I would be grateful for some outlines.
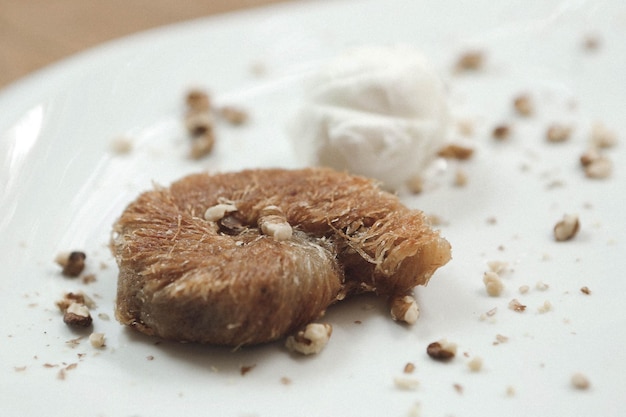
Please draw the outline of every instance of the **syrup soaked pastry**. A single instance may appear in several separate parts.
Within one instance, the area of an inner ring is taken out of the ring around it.
[[[422,212],[404,207],[396,196],[382,190],[371,180],[323,168],[311,168],[299,170],[262,169],[212,175],[206,173],[190,175],[165,188],[157,188],[142,194],[128,206],[114,225],[111,247],[119,267],[116,316],[120,322],[146,334],[174,340],[232,346],[250,345],[272,341],[292,334],[323,315],[327,307],[353,294],[369,292],[388,298],[394,319],[411,323],[417,318],[417,307],[411,295],[415,285],[425,285],[436,270],[450,259],[450,244],[430,228]]]

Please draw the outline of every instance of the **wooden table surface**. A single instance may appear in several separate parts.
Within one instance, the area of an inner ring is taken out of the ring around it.
[[[280,2],[286,0],[0,0],[0,88],[40,68],[100,43],[147,29],[182,21],[205,16]]]

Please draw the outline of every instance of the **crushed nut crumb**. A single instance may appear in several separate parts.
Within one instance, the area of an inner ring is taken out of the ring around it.
[[[292,381],[290,378],[286,377],[281,377],[280,379],[280,383],[284,385],[289,385],[293,382]]]
[[[456,144],[450,144],[438,150],[438,156],[448,159],[466,160],[472,157],[474,152],[474,149],[464,146]]]
[[[424,189],[424,182],[421,176],[417,175],[416,175],[412,177],[406,182],[406,185],[409,191],[414,194],[420,194]]]
[[[580,224],[579,220],[578,215],[574,214],[566,214],[561,221],[555,224],[553,231],[554,235],[556,241],[565,241],[570,240],[574,238],[578,232],[580,228]]]
[[[468,367],[471,372],[478,372],[482,370],[483,363],[483,359],[480,357],[476,356],[466,363]]]
[[[591,142],[593,146],[600,148],[611,148],[617,144],[617,134],[613,131],[607,128],[602,122],[597,122],[592,125],[591,132]]]
[[[498,274],[492,271],[486,271],[483,276],[483,282],[485,286],[486,291],[489,296],[495,297],[500,296],[504,288],[504,285]]]
[[[391,316],[393,320],[400,321],[404,322],[408,324],[414,324],[417,320],[419,316],[419,307],[414,297],[410,295],[407,295],[402,297],[397,297],[392,300],[391,307]]]
[[[509,138],[511,134],[511,129],[509,125],[505,124],[501,124],[494,127],[492,131],[492,137],[495,139],[500,141],[505,140]]]
[[[613,166],[612,161],[608,157],[604,156],[600,156],[587,163],[584,167],[584,171],[587,178],[594,179],[603,179],[607,178],[612,174]],[[583,155],[581,158],[581,162],[584,157]]]
[[[454,382],[453,387],[458,394],[463,394],[463,386],[461,384],[455,383]]]
[[[208,93],[200,89],[192,89],[187,92],[185,99],[186,104],[189,110],[197,112],[208,112],[211,108],[211,102]]]
[[[512,310],[518,312],[524,312],[526,309],[526,305],[521,304],[517,299],[512,299],[509,303],[508,307]]]
[[[250,372],[250,371],[256,367],[256,364],[252,365],[246,366],[241,366],[240,371],[241,375],[243,376]]]
[[[530,288],[528,285],[523,285],[521,286],[520,286],[518,290],[519,290],[520,294],[525,294],[529,292]]]
[[[511,397],[515,396],[516,392],[514,387],[509,385],[508,387],[507,385],[505,392],[506,396]]]
[[[86,253],[79,251],[73,251],[71,252],[65,252],[58,254],[55,259],[56,263],[62,267],[62,274],[68,277],[76,277],[81,274],[85,267]]]
[[[586,286],[582,286],[580,290],[583,294],[590,295],[591,293],[590,289]]]
[[[548,284],[541,281],[538,281],[536,284],[535,288],[540,291],[545,291],[549,289],[549,285]]]
[[[272,205],[264,208],[260,211],[258,222],[258,226],[265,235],[273,237],[276,241],[283,241],[291,239],[293,231],[291,226],[288,222],[286,217],[282,210],[277,206]]]
[[[231,106],[225,106],[221,107],[219,111],[222,118],[223,118],[228,122],[233,125],[240,125],[245,123],[248,119],[248,113],[242,109]]]
[[[530,96],[526,94],[522,94],[514,98],[513,105],[514,109],[516,113],[522,116],[530,116],[534,111],[534,105],[532,100]]]
[[[562,124],[555,123],[555,124],[550,125],[546,131],[546,141],[553,143],[559,143],[567,141],[570,137],[571,133],[571,127],[562,125]]]
[[[483,51],[477,50],[471,50],[463,53],[459,56],[454,67],[455,71],[477,71],[482,69],[484,65],[485,60],[485,56]]]
[[[85,274],[81,279],[84,284],[90,284],[97,281],[96,275],[94,274]]]
[[[440,340],[429,344],[427,348],[427,354],[433,359],[440,361],[447,361],[452,359],[456,354],[457,350],[457,346],[455,343],[449,342],[445,339]]]
[[[405,366],[403,370],[404,373],[406,374],[410,374],[414,372],[416,368],[414,364],[410,362],[408,362]]]
[[[89,327],[92,323],[92,318],[90,314],[89,310],[85,305],[77,303],[71,303],[65,311],[63,318],[63,320],[67,325],[79,327]]]
[[[206,209],[204,215],[204,219],[208,221],[217,221],[223,218],[225,214],[237,211],[237,207],[233,204],[220,203]]]
[[[99,333],[93,332],[95,333],[90,334],[89,339],[90,342],[93,348],[101,348],[105,347],[105,337],[104,333]]]
[[[508,342],[509,338],[506,336],[500,334],[496,334],[495,341],[493,344],[495,345]]]
[[[468,181],[468,177],[466,173],[462,170],[461,169],[457,169],[455,173],[453,185],[457,187],[463,187],[467,185]]]
[[[474,122],[471,120],[459,120],[456,125],[458,130],[461,135],[468,137],[473,135],[474,131]]]
[[[571,383],[573,387],[577,389],[584,390],[588,389],[590,386],[590,382],[588,378],[584,374],[580,373],[576,373],[572,375],[571,379]]]
[[[419,381],[415,378],[407,377],[401,376],[403,377],[395,377],[394,380],[394,385],[398,388],[402,390],[415,390],[417,389],[419,385]]]
[[[312,323],[305,327],[305,329],[299,331],[294,335],[287,337],[285,345],[291,351],[297,352],[305,355],[316,354],[322,351],[328,342],[332,332],[332,327],[330,324]]]
[[[546,313],[552,310],[552,304],[548,301],[544,301],[544,303],[540,306],[538,308],[538,312],[541,314]]]
[[[497,274],[500,274],[506,271],[508,266],[508,263],[504,261],[488,261],[487,264],[489,270]]]
[[[112,139],[110,143],[110,148],[113,153],[120,155],[127,154],[131,152],[133,148],[133,144],[132,140],[128,137],[124,136],[119,136]]]

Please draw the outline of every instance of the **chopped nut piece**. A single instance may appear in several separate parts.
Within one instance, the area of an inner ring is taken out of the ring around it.
[[[460,133],[464,136],[472,136],[474,132],[474,122],[471,120],[459,120],[457,123],[457,127]]]
[[[85,274],[81,279],[84,284],[89,284],[97,281],[96,275],[94,274]]]
[[[571,132],[571,128],[560,124],[553,124],[549,126],[546,132],[546,139],[548,142],[557,143],[564,142],[568,140],[570,136]]]
[[[548,288],[549,290],[549,285],[541,281],[538,281],[536,284],[535,288],[540,291],[546,291]]]
[[[580,223],[577,215],[573,214],[566,214],[561,221],[560,221],[555,225],[553,230],[555,239],[557,241],[566,241],[571,239],[575,237],[578,232],[580,228]]]
[[[514,97],[513,105],[515,110],[519,115],[524,116],[530,116],[534,111],[534,106],[531,98],[528,94],[518,95],[515,99]]]
[[[496,342],[495,340],[494,344],[506,343],[509,339],[509,338],[503,335],[499,334],[496,335]]]
[[[580,290],[583,294],[590,295],[591,293],[590,289],[586,286],[583,286]]]
[[[474,150],[471,148],[463,146],[456,144],[450,144],[439,150],[438,155],[443,158],[450,159],[466,160],[470,158],[473,154]]]
[[[404,390],[413,390],[417,389],[419,385],[419,381],[417,379],[408,377],[395,377],[394,380],[394,385],[398,388]]]
[[[187,130],[192,137],[197,137],[211,133],[212,133],[214,122],[212,117],[210,113],[197,113],[189,113],[185,118],[185,125]]]
[[[597,147],[592,147],[589,149],[584,153],[580,156],[580,162],[583,167],[587,167],[595,161],[601,158],[602,156],[599,151]]]
[[[457,345],[454,343],[448,342],[445,338],[436,342],[429,344],[427,348],[427,355],[436,360],[443,361],[447,361],[451,359],[456,355],[457,349]]]
[[[509,309],[510,309],[517,312],[524,312],[526,308],[526,305],[521,304],[517,299],[512,299],[509,303]]]
[[[466,173],[463,170],[459,169],[455,172],[454,182],[454,186],[461,187],[465,186],[468,182],[468,178]]]
[[[84,327],[89,327],[92,323],[92,318],[90,314],[89,309],[84,305],[77,303],[71,303],[65,312],[63,319],[65,323],[71,326]]]
[[[422,192],[423,191],[424,183],[422,177],[418,175],[411,177],[407,182],[406,185],[410,192],[414,194],[418,194]]]
[[[600,157],[592,161],[584,167],[585,174],[588,178],[595,179],[605,179],[611,175],[613,166],[611,160],[604,156],[600,156]]]
[[[498,125],[493,129],[492,133],[492,137],[497,140],[503,140],[508,139],[511,133],[511,129],[509,125],[501,124],[503,125]]]
[[[414,364],[410,362],[408,362],[405,366],[403,372],[406,374],[410,374],[414,372],[415,368],[416,368]]]
[[[542,314],[548,312],[552,310],[552,305],[549,301],[545,301],[538,309],[538,312]]]
[[[264,234],[272,237],[278,241],[282,241],[291,239],[293,231],[291,226],[288,222],[285,215],[281,209],[277,206],[271,205],[273,206],[268,206],[261,210],[259,215],[258,224],[261,230]]]
[[[484,272],[483,280],[488,296],[497,297],[502,293],[504,286],[498,274],[492,271]]]
[[[608,129],[603,123],[597,122],[593,124],[591,131],[591,141],[593,145],[599,148],[609,148],[615,146],[617,143],[617,136],[615,132]]]
[[[419,307],[414,297],[410,295],[407,295],[402,297],[397,297],[392,300],[391,307],[391,315],[392,319],[398,321],[402,321],[408,324],[414,324],[417,320],[419,316]]]
[[[60,265],[63,269],[62,270],[63,275],[70,277],[76,277],[80,275],[85,268],[85,264],[86,254],[80,251],[73,251],[71,252],[60,253],[55,259],[56,263]]]
[[[509,385],[508,387],[507,385],[506,392],[505,390],[506,395],[510,397],[515,396],[515,394],[516,392],[514,387]]]
[[[455,65],[455,71],[476,71],[482,69],[484,64],[485,59],[484,52],[477,50],[467,51],[460,55]]]
[[[112,139],[110,143],[110,150],[119,155],[131,153],[133,146],[133,144],[131,139],[125,136],[119,136]]]
[[[483,363],[483,362],[482,358],[476,356],[469,361],[468,361],[467,365],[470,371],[474,372],[478,372],[482,369]]]
[[[290,350],[306,355],[315,354],[320,353],[326,345],[332,333],[332,327],[330,324],[312,323],[305,327],[305,329],[298,331],[295,335],[289,336],[286,340],[286,347]]]
[[[220,115],[227,121],[231,124],[236,125],[240,125],[246,122],[248,118],[248,114],[243,110],[235,107],[229,106],[225,106],[220,109]]]
[[[453,387],[458,394],[463,394],[463,386],[460,384],[456,383],[452,385],[454,386]]]
[[[572,375],[571,379],[571,383],[575,389],[585,390],[590,387],[590,382],[589,380],[584,374],[580,373],[576,373]]]
[[[527,294],[530,289],[531,288],[527,285],[523,285],[519,287],[519,292],[522,294]]]
[[[210,221],[217,221],[223,218],[226,213],[237,211],[237,207],[232,204],[227,204],[221,203],[208,208],[207,208],[204,214],[205,220]]]
[[[241,375],[243,376],[248,373],[257,366],[256,365],[256,364],[252,365],[246,366],[241,366],[240,371]]]
[[[280,380],[281,384],[286,385],[290,385],[292,382],[290,378],[286,377],[281,377]]]
[[[489,261],[488,260],[487,265],[491,271],[497,274],[501,274],[500,273],[505,271],[508,266],[508,263],[503,261]]]
[[[594,51],[598,49],[601,43],[601,40],[599,36],[595,34],[589,34],[585,36],[584,36],[582,44],[583,48],[589,51]]]
[[[93,333],[89,335],[89,340],[92,346],[96,348],[103,348],[105,345],[105,337],[104,333]]]
[[[210,97],[206,92],[199,89],[192,89],[187,93],[186,98],[186,104],[190,110],[198,112],[208,112],[211,108]]]

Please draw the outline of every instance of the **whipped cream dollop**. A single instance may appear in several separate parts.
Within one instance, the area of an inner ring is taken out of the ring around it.
[[[290,132],[299,156],[305,158],[308,164],[326,166],[379,180],[386,189],[399,189],[410,179],[422,173],[432,160],[443,143],[449,117],[445,85],[426,58],[410,46],[398,45],[394,46],[368,46],[351,50],[328,63],[305,84],[305,102],[292,121]]]

